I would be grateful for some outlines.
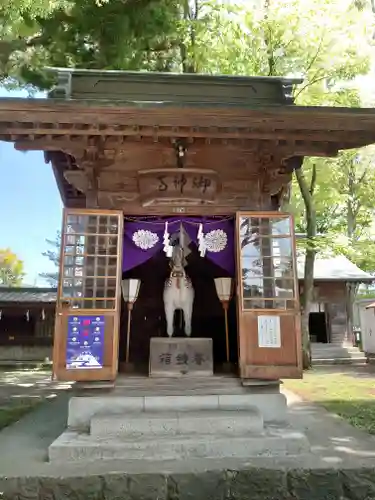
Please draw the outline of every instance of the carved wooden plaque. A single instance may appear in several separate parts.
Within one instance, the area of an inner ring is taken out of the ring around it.
[[[214,203],[221,188],[219,177],[215,171],[207,169],[179,168],[167,168],[163,169],[154,169],[138,171],[138,183],[141,202],[143,206],[156,205],[176,205],[207,204]]]
[[[150,343],[150,351],[149,374],[151,376],[171,377],[192,376],[213,376],[213,346],[212,339],[206,338],[151,338]]]

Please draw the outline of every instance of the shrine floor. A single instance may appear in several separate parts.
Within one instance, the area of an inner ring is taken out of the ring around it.
[[[272,456],[272,449],[268,456],[250,458],[194,459],[164,461],[125,460],[64,463],[56,464],[47,462],[47,448],[66,428],[68,402],[72,394],[63,393],[54,400],[46,403],[14,425],[0,432],[0,489],[2,499],[58,499],[62,498],[91,499],[177,500],[190,498],[195,500],[222,499],[307,499],[312,500],[341,498],[346,500],[375,499],[375,438],[353,428],[338,417],[330,414],[287,393],[288,405],[286,431],[306,434],[310,446],[309,450],[295,456]],[[171,396],[170,381],[153,380],[134,377],[119,382],[112,395],[124,391],[145,398],[158,386],[161,394],[164,390]],[[219,393],[225,384],[234,388],[234,381],[229,378],[225,380],[218,379],[211,382]],[[198,397],[204,389],[195,385],[189,389]],[[246,393],[246,388],[237,385],[238,397]]]

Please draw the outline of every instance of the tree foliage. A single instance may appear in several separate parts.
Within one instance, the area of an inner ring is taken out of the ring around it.
[[[0,80],[5,81],[10,78],[20,79],[22,72],[22,67],[39,67],[42,61],[38,52],[34,50],[32,41],[36,39],[40,31],[40,23],[44,20],[48,19],[56,10],[66,8],[70,5],[68,0],[3,0],[0,4]],[[21,84],[25,82],[21,77]]]
[[[362,269],[371,272],[375,271],[374,219],[375,211],[373,201],[375,186],[375,151],[373,146],[366,148],[341,152],[337,159],[312,158],[305,162],[304,171],[307,178],[311,178],[314,167],[316,174],[316,189],[314,201],[316,211],[317,231],[320,236],[318,246],[322,251],[328,247],[339,253],[343,253],[352,261]],[[305,209],[304,204],[298,189],[294,189],[292,202],[296,219],[297,232],[306,232]]]
[[[44,66],[69,67],[96,69],[171,70],[174,66],[175,55],[178,44],[179,22],[182,2],[178,0],[111,0],[101,3],[90,0],[75,0],[54,4],[54,9],[48,13],[46,11],[30,19],[27,12],[21,14],[22,28],[30,26],[30,33],[18,36],[17,32],[20,28],[15,27],[3,51],[3,76],[14,76],[22,82],[27,82],[43,88],[50,86],[50,82],[41,71]]]
[[[358,10],[350,0],[264,0],[260,6],[258,2],[224,2],[220,0],[109,0],[105,2],[90,0],[58,0],[54,2],[18,0],[14,3],[6,0],[9,8],[0,10],[0,16],[7,20],[7,28],[1,35],[0,53],[1,69],[4,76],[14,76],[22,82],[32,83],[40,87],[48,87],[51,83],[40,70],[44,66],[114,69],[174,71],[258,75],[302,75],[306,80],[298,91],[300,101],[305,103],[304,92],[310,86],[308,102],[312,103],[314,96],[311,85],[320,90],[322,83],[332,86],[340,79],[346,80],[366,71],[368,66],[367,42],[372,34],[371,16],[364,10]],[[321,96],[317,95],[314,100],[318,102]]]
[[[10,287],[17,287],[21,285],[25,275],[23,262],[8,248],[6,249],[0,249],[0,285]]]
[[[54,240],[46,239],[46,242],[49,248],[41,254],[45,257],[55,265],[57,270],[54,272],[44,272],[38,274],[43,279],[52,287],[58,287],[59,275],[60,260],[61,238],[61,233],[62,232],[58,231]]]

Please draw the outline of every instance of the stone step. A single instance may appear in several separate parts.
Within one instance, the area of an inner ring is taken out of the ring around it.
[[[195,377],[181,378],[158,378],[136,377],[137,376],[126,377],[120,376],[116,381],[115,387],[111,392],[112,397],[120,392],[125,396],[152,396],[156,393],[159,395],[194,395],[247,394],[251,388],[245,387],[239,378],[232,376]],[[262,386],[264,390],[272,390],[279,385],[279,381],[251,381],[251,387],[258,386]],[[85,394],[87,395],[91,391],[93,395],[96,388],[101,386],[92,382],[87,384],[79,383],[74,384],[76,389],[86,389]]]
[[[109,395],[72,397],[69,402],[68,419],[68,427],[72,429],[89,430],[91,420],[97,413],[126,414],[134,412],[139,414],[143,412],[167,412],[227,410],[252,410],[256,407],[261,413],[265,421],[285,421],[287,407],[285,395],[278,393],[256,393],[250,392],[246,394],[194,395],[177,395],[131,396],[123,395],[113,396]]]
[[[312,357],[319,358],[332,358],[336,357],[341,358],[360,358],[364,357],[364,353],[357,349],[350,350],[343,348],[321,348],[317,349],[311,349]]]
[[[362,359],[363,358],[358,359],[348,358],[313,358],[311,363],[315,366],[332,365],[342,365],[359,366],[363,366],[367,364],[367,361],[365,357]]]
[[[312,357],[315,358],[335,358],[335,357],[339,358],[356,359],[360,359],[366,356],[361,352],[355,353],[348,353],[336,351],[330,352],[323,351],[321,352],[312,352]]]
[[[284,428],[273,428],[261,433],[233,437],[206,435],[183,437],[178,436],[170,438],[152,439],[148,437],[122,440],[117,437],[113,438],[100,438],[73,431],[66,431],[50,445],[48,452],[50,463],[79,462],[91,462],[99,460],[138,460],[155,461],[180,460],[198,458],[238,458],[292,456],[301,455],[310,451],[308,440],[304,434]]]
[[[323,350],[328,351],[337,350],[349,352],[362,352],[357,348],[359,347],[348,347],[340,345],[330,344],[329,345],[323,346],[312,346],[311,349],[314,350],[319,350],[319,351]]]
[[[221,435],[240,435],[252,432],[263,432],[263,416],[256,407],[248,410],[226,411],[170,412],[163,412],[135,414],[119,415],[97,414],[91,419],[90,428],[91,436],[123,437],[148,436],[152,437],[159,436],[186,435],[190,436],[203,434],[208,435],[216,434]]]
[[[119,387],[123,386],[130,387],[150,387],[162,385],[207,386],[235,386],[240,385],[240,380],[238,377],[229,375],[224,376],[200,377],[190,375],[186,378],[182,377],[177,378],[165,377],[157,377],[152,378],[144,376],[122,376],[120,375],[116,381],[116,386]]]
[[[359,351],[358,347],[354,346],[345,346],[338,344],[323,344],[317,345],[312,344],[311,347],[312,350],[337,350],[335,349],[344,350],[350,352],[355,352]]]

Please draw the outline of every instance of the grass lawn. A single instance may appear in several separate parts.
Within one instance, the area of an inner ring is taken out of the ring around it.
[[[30,383],[32,385],[36,383],[44,377],[48,377],[50,373],[49,367],[36,366],[27,368],[23,367],[2,366],[0,369],[0,430],[18,421],[25,415],[39,406],[45,399],[45,395],[42,391],[38,392],[34,387],[29,387]]]
[[[372,376],[345,370],[332,372],[315,369],[305,373],[303,380],[290,380],[284,381],[284,387],[289,390],[295,393],[304,399],[323,406],[330,412],[338,414],[354,426],[375,435],[375,372]]]
[[[16,422],[22,418],[25,415],[34,409],[41,404],[41,400],[37,400],[31,401],[25,401],[16,403],[12,403],[4,406],[0,406],[0,430]]]

